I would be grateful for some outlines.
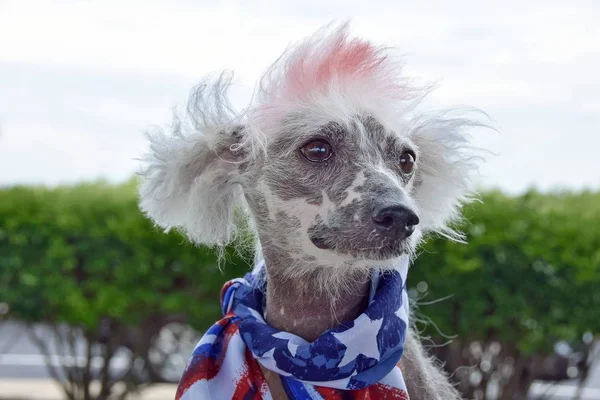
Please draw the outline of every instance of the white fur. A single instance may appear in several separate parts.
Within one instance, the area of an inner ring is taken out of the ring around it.
[[[450,110],[431,116],[420,116],[415,118],[409,135],[420,149],[419,173],[420,186],[415,191],[414,199],[420,210],[421,228],[426,233],[436,232],[453,240],[461,240],[464,236],[452,229],[451,224],[459,219],[461,205],[473,201],[473,186],[483,152],[470,144],[465,129],[485,125],[477,121],[454,115],[458,110]]]
[[[239,119],[233,112],[226,96],[227,89],[231,83],[232,74],[224,74],[214,81],[208,79],[199,86],[192,95],[186,118],[182,122],[176,114],[172,129],[174,134],[166,135],[160,128],[147,135],[150,141],[150,151],[142,160],[145,164],[141,173],[145,179],[140,189],[140,208],[160,226],[168,230],[174,227],[180,228],[193,242],[224,246],[231,240],[236,229],[234,222],[234,212],[237,207],[245,207],[240,183],[242,178],[237,172],[237,163],[224,160],[217,155],[218,147],[229,144],[219,137],[219,132],[233,128]]]

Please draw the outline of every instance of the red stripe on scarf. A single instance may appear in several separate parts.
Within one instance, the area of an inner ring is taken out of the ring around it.
[[[227,325],[223,333],[222,350],[217,358],[206,356],[202,356],[191,360],[182,376],[177,389],[175,399],[180,400],[184,393],[196,382],[203,379],[208,380],[213,379],[219,372],[226,354],[226,350],[229,342],[232,336],[237,333],[239,328],[237,323],[231,323],[230,319],[235,316],[230,312],[226,317],[218,321],[217,324],[222,326]]]
[[[246,368],[244,372],[241,376],[237,384],[236,390],[232,397],[232,400],[261,400],[267,389],[266,381],[258,363],[248,348],[246,348],[245,354]]]
[[[347,391],[324,387],[315,387],[318,393],[326,400],[342,400],[346,399],[359,400],[409,400],[408,394],[406,391],[383,384],[378,383],[367,388],[359,390]]]

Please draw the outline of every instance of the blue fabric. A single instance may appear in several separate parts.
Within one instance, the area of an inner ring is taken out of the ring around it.
[[[315,398],[308,392],[308,388],[301,382],[291,378],[282,377],[282,383],[287,395],[289,399],[300,400],[312,400]]]
[[[244,279],[235,279],[222,296],[223,314],[232,311],[239,319],[239,332],[244,342],[257,360],[267,368],[279,373],[282,377],[286,390],[296,391],[295,398],[303,399],[299,394],[302,390],[297,381],[322,386],[343,389],[361,389],[377,383],[394,369],[403,352],[408,322],[408,305],[404,303],[407,297],[402,295],[407,290],[400,273],[396,270],[381,274],[373,288],[375,292],[370,295],[372,299],[366,310],[357,318],[325,332],[318,338],[310,343],[299,337],[279,330],[267,324],[263,317],[264,288],[260,286],[264,281],[258,273],[247,274]]]

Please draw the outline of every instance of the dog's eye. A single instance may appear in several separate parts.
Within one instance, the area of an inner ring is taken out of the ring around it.
[[[322,140],[317,140],[307,144],[300,149],[301,153],[310,161],[315,162],[322,162],[328,160],[333,154],[331,146],[326,142]]]
[[[411,151],[405,151],[401,154],[400,159],[400,168],[403,173],[408,174],[412,173],[414,169],[415,161],[415,156],[413,152]]]

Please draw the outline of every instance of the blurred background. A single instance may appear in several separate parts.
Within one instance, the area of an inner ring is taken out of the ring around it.
[[[270,1],[0,0],[0,399],[171,399],[186,361],[201,334],[219,315],[218,296],[223,281],[244,274],[249,266],[232,252],[220,272],[214,252],[193,246],[177,233],[163,234],[139,213],[136,203],[136,159],[147,150],[143,133],[147,126],[168,124],[173,106],[185,103],[189,90],[207,74],[224,69],[236,70],[233,102],[242,108],[265,68],[289,45],[334,19],[353,18],[352,32],[399,49],[407,58],[406,73],[422,83],[437,82],[438,90],[422,104],[425,108],[470,105],[488,112],[499,131],[474,131],[475,143],[496,153],[481,171],[482,202],[465,208],[468,246],[433,238],[424,247],[409,277],[410,294],[420,305],[418,316],[426,345],[441,360],[468,399],[600,399],[599,335],[600,329],[600,61],[600,5],[597,1],[473,1]]]

